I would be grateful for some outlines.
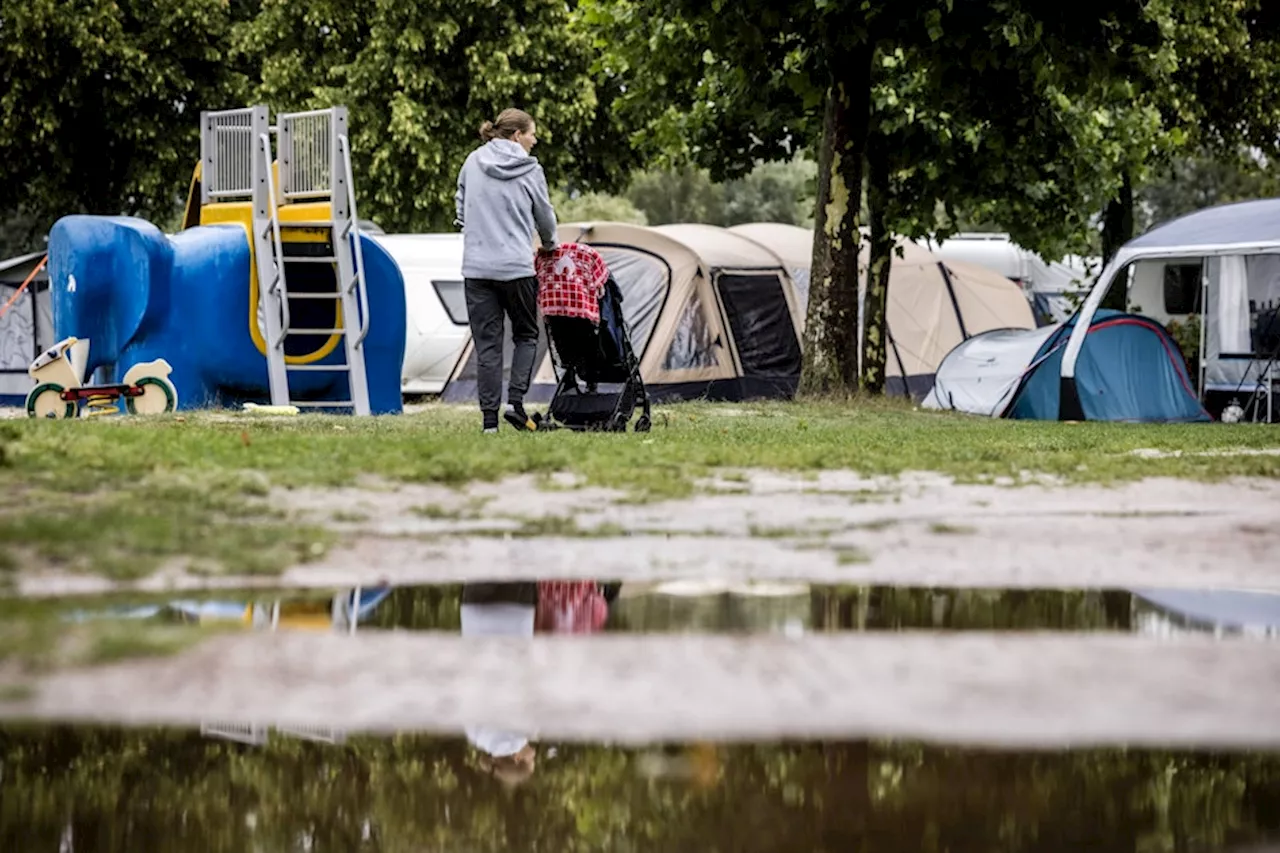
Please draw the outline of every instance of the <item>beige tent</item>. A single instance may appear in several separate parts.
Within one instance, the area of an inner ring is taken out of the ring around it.
[[[730,231],[757,242],[776,253],[784,262],[792,279],[802,313],[808,301],[810,274],[813,250],[813,232],[809,229],[783,223],[749,223],[730,227]]]
[[[955,346],[977,333],[1000,328],[1036,328],[1030,305],[1019,286],[998,273],[974,264],[946,261],[910,241],[899,242],[903,257],[893,257],[888,297],[887,322],[890,341],[887,370],[889,392],[923,397],[931,388],[938,365]],[[758,241],[786,259],[789,266],[805,259],[804,241],[812,249],[812,231],[784,225],[758,224],[730,229]],[[863,242],[860,273],[865,277],[869,250]]]
[[[645,384],[654,399],[734,399],[793,396],[798,384],[801,365],[800,326],[802,311],[785,261],[767,247],[728,230],[708,225],[672,225],[653,228],[617,223],[562,224],[559,234],[561,242],[582,242],[594,246],[605,259],[623,295],[622,306]],[[475,357],[469,343],[454,377],[445,390],[443,399],[457,401],[475,399]],[[527,399],[532,401],[548,399],[557,380],[549,356],[543,355]]]

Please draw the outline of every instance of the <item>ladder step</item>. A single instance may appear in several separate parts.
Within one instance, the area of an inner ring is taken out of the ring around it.
[[[323,220],[310,221],[290,220],[280,220],[280,229],[299,228],[314,229],[325,228],[332,229],[334,225],[333,221]]]
[[[290,328],[284,331],[286,335],[336,335],[345,334],[345,329],[329,329],[307,328]]]
[[[315,364],[286,364],[286,371],[293,371],[324,372],[350,372],[350,366],[346,364],[319,365]]]
[[[290,402],[291,405],[301,408],[312,407],[312,408],[331,407],[351,407],[354,405],[352,401],[343,400],[327,401],[299,401],[295,400]]]
[[[318,299],[337,300],[342,298],[342,294],[335,292],[328,292],[324,293],[288,293],[289,300],[298,299]]]
[[[312,256],[290,255],[287,254],[283,256],[283,260],[286,264],[305,263],[333,264],[337,262],[337,257],[325,256]]]

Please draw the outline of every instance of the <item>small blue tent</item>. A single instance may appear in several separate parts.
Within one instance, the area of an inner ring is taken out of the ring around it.
[[[1094,315],[1077,363],[1075,381],[1085,419],[1096,421],[1166,422],[1210,421],[1210,417],[1200,404],[1178,346],[1161,324],[1142,316],[1101,309]],[[923,404],[928,408],[952,409],[996,417],[1056,421],[1059,417],[1062,359],[1078,314],[1059,326],[1023,331],[999,330],[970,338],[948,354],[939,367],[933,390]]]

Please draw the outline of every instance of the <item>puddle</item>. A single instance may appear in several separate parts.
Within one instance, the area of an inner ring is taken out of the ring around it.
[[[167,621],[197,625],[239,625],[256,630],[401,630],[476,633],[780,633],[790,635],[846,632],[977,631],[1117,632],[1159,636],[1190,632],[1280,638],[1280,592],[1240,590],[1038,590],[824,585],[793,582],[734,584],[706,581],[630,584],[543,581],[363,588],[309,592],[223,593],[211,598],[145,598],[123,603],[117,596],[110,604],[81,601],[62,610],[63,618]]]
[[[240,742],[207,729],[0,726],[0,849],[18,851],[170,852],[459,850],[822,851],[989,853],[993,851],[1260,851],[1280,840],[1280,754],[1135,750],[995,751],[928,746],[909,742],[801,742],[724,745],[689,743],[635,749],[534,741],[513,758],[495,759],[462,737],[349,735],[340,731],[261,732],[257,743]]]

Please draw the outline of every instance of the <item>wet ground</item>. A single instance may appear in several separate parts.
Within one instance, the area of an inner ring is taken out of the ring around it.
[[[579,483],[518,480],[451,490],[412,486],[276,493],[276,505],[344,531],[347,542],[322,560],[273,578],[208,578],[173,571],[110,595],[97,578],[39,570],[20,574],[18,590],[63,625],[167,626],[204,640],[181,653],[17,677],[0,664],[0,850],[300,850],[1127,851],[1280,852],[1280,485],[1250,480],[1210,485],[1160,481],[1105,487],[959,485],[926,475],[879,481],[829,471],[808,479],[739,471],[692,499],[639,504]]]
[[[1104,749],[1020,751],[940,747],[901,741],[815,741],[728,745],[698,742],[654,744],[633,748],[537,740],[519,761],[496,764],[462,737],[432,737],[406,733],[373,738],[332,729],[308,731],[12,726],[0,729],[0,849],[8,851],[96,851],[100,853],[240,853],[244,851],[735,851],[949,851],[953,853],[1199,851],[1273,851],[1280,836],[1280,754]]]

